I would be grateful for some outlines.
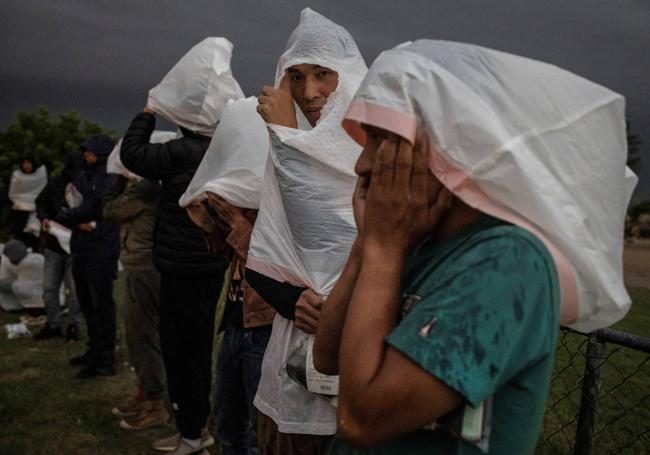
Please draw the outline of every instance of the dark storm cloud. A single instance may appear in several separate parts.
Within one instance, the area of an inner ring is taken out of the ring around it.
[[[147,92],[191,46],[206,36],[227,36],[235,45],[233,71],[247,94],[256,94],[262,84],[272,82],[277,58],[303,7],[309,6],[348,28],[369,63],[383,50],[407,40],[422,38],[446,39],[474,43],[553,63],[626,95],[628,119],[644,140],[645,170],[642,185],[643,194],[650,195],[650,131],[650,32],[650,7],[646,0],[610,0],[534,1],[506,0],[487,2],[482,0],[398,1],[376,0],[300,2],[296,1],[136,0],[88,1],[4,0],[0,23],[0,129],[8,124],[18,109],[31,109],[42,103],[54,111],[78,109],[84,116],[121,131],[146,101]]]

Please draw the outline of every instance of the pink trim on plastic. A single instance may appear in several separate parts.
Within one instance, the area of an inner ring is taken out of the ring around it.
[[[310,287],[310,285],[306,283],[298,276],[289,270],[283,267],[271,264],[261,259],[259,259],[249,255],[246,262],[246,267],[251,269],[261,274],[280,282],[286,282],[294,286],[303,287]]]
[[[547,247],[554,260],[558,275],[561,294],[560,323],[566,325],[576,322],[579,316],[579,306],[576,282],[575,271],[572,265],[554,244],[538,229],[519,215],[504,207],[492,201],[484,192],[465,172],[448,162],[433,146],[430,152],[429,167],[433,173],[451,192],[459,197],[467,204],[483,212],[516,225],[532,233]]]
[[[359,132],[361,126],[352,122],[364,123],[378,127],[394,133],[407,139],[409,142],[414,143],[417,129],[417,121],[415,116],[397,110],[392,108],[357,99],[352,101],[348,110],[342,123],[343,127],[353,139],[363,146],[365,143],[365,132],[362,136]]]

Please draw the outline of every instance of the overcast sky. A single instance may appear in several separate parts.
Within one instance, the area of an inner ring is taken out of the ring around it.
[[[54,112],[76,109],[85,117],[122,132],[146,101],[147,93],[188,49],[206,36],[224,36],[234,43],[233,72],[247,95],[257,94],[262,84],[272,83],[276,61],[303,8],[309,6],[347,28],[356,40],[368,64],[383,50],[405,41],[421,38],[444,39],[474,43],[556,64],[624,95],[627,100],[627,115],[632,127],[643,139],[644,170],[641,177],[640,193],[650,198],[650,2],[646,0],[402,0],[319,0],[315,1],[253,0],[2,0],[0,19],[0,131],[10,123],[16,111],[46,105]]]

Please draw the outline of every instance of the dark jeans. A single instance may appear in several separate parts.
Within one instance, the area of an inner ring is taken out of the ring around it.
[[[113,283],[116,277],[117,269],[117,258],[73,258],[73,275],[78,298],[82,312],[86,318],[88,337],[88,354],[92,364],[99,366],[112,366],[114,363],[116,331],[116,316],[115,303],[113,297]]]
[[[288,434],[279,432],[276,424],[271,418],[258,411],[258,432],[260,443],[260,455],[327,455],[331,446],[334,435]]]
[[[189,278],[176,276],[171,273],[161,273],[160,312],[160,341],[167,377],[168,391],[178,430],[185,439],[200,439],[202,429],[206,424],[210,409],[209,397],[211,385],[211,368],[215,313],[216,307],[223,282],[223,272],[213,276]]]
[[[126,271],[125,288],[125,300],[124,316],[127,348],[130,362],[134,368],[144,395],[145,399],[154,401],[162,399],[164,378],[164,368],[160,346],[159,319],[160,295],[160,274],[156,269],[141,271]]]
[[[231,323],[226,327],[217,360],[217,371],[214,412],[219,440],[223,455],[257,455],[259,451],[256,420],[257,414],[253,402],[261,376],[262,359],[271,334],[272,325],[248,329]]]
[[[52,328],[59,328],[61,324],[60,317],[61,312],[60,291],[62,283],[65,283],[68,293],[67,304],[69,309],[68,318],[68,324],[78,325],[80,320],[80,310],[75,288],[74,280],[72,276],[72,256],[65,254],[60,254],[53,250],[46,248],[44,254],[43,287],[43,298],[47,313],[47,323]]]

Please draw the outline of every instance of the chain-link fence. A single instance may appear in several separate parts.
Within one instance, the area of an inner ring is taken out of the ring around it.
[[[650,339],[619,331],[605,329],[586,335],[566,329],[562,329],[556,350],[556,363],[551,382],[551,386],[541,434],[536,454],[650,454]]]

